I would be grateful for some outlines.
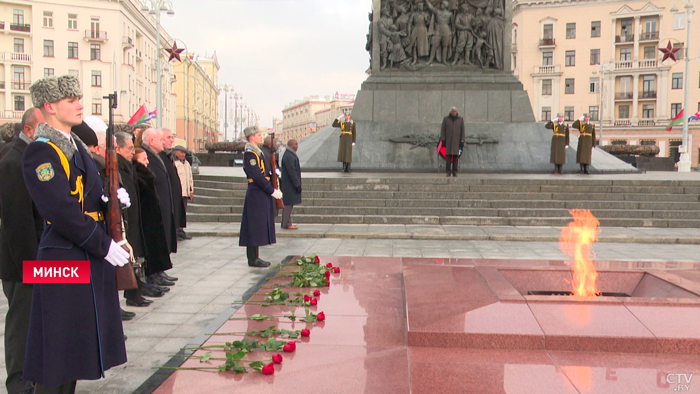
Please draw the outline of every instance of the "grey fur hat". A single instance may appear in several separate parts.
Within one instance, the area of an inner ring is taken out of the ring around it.
[[[42,108],[45,103],[51,103],[59,101],[65,98],[72,98],[76,97],[80,98],[83,96],[78,79],[70,75],[62,75],[64,76],[42,78],[34,82],[30,87],[31,98],[35,107]]]
[[[245,138],[247,138],[259,132],[261,132],[260,131],[257,126],[249,126],[244,129],[244,134]]]

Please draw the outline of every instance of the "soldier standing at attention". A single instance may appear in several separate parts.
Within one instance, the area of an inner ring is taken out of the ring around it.
[[[595,135],[595,126],[589,122],[591,117],[585,112],[578,120],[573,123],[571,127],[579,131],[580,133],[577,150],[577,163],[579,163],[581,168],[581,173],[585,174],[589,174],[588,168],[591,163],[592,157],[592,150],[595,145],[596,138]]]
[[[569,144],[569,126],[563,123],[564,115],[558,112],[557,117],[548,122],[545,126],[545,128],[553,130],[553,136],[551,142],[551,146],[550,163],[555,164],[555,174],[562,174],[562,167],[566,161],[566,148]]]
[[[276,243],[274,211],[275,207],[274,199],[282,199],[283,193],[272,186],[271,178],[272,174],[269,160],[260,148],[263,142],[262,134],[256,126],[249,126],[244,131],[244,135],[248,142],[245,147],[244,158],[244,170],[248,179],[248,186],[245,197],[240,231],[239,246],[246,247],[248,265],[252,267],[268,267],[270,263],[259,258],[259,247]]]
[[[342,114],[333,122],[332,127],[338,127],[341,129],[341,133],[339,143],[338,156],[337,161],[343,163],[343,172],[350,172],[350,168],[352,161],[352,149],[356,141],[356,127],[355,122],[350,120],[350,115],[344,115]],[[345,117],[345,121],[341,123],[342,117]]]
[[[460,149],[463,148],[466,140],[464,119],[458,115],[457,107],[452,107],[448,116],[443,119],[441,129],[440,140],[445,147],[446,163],[446,177],[450,176],[457,177],[459,165]]]
[[[126,354],[115,275],[115,266],[123,266],[128,262],[129,254],[108,235],[103,212],[105,208],[102,182],[88,149],[70,128],[82,123],[81,91],[76,77],[66,76],[39,79],[30,88],[32,101],[41,111],[46,121],[38,126],[35,135],[36,140],[28,145],[23,156],[23,176],[28,190],[40,214],[46,222],[38,247],[37,260],[69,261],[90,260],[90,283],[72,284],[34,284],[23,378],[36,383],[34,393],[74,393],[77,380],[94,380],[105,376],[103,371],[126,362]],[[121,189],[117,192],[121,203],[130,207],[128,193]]]

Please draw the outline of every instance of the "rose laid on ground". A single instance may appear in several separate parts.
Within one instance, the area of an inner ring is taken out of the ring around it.
[[[294,342],[289,342],[283,346],[283,351],[286,352],[294,352],[296,348],[296,343]]]
[[[301,332],[301,336],[304,337],[309,337],[310,335],[310,330],[308,329],[302,329]],[[273,359],[274,361],[274,358]]]
[[[265,375],[270,375],[274,374],[274,364],[272,363],[270,363],[262,367],[262,373]]]
[[[316,306],[318,302],[317,300],[312,298],[310,301],[310,305],[312,306]]]
[[[320,290],[314,290],[313,295],[317,297],[321,295]]]
[[[306,295],[304,295],[304,302],[309,302],[312,298],[310,296]]]
[[[324,312],[320,312],[319,314],[318,312],[317,319],[319,321],[323,321],[325,320],[325,316]]]
[[[328,268],[332,268],[333,267],[332,263],[327,263],[326,266]]]
[[[272,356],[272,359],[273,363],[277,364],[281,364],[283,362],[283,358],[282,355],[278,354],[276,354]],[[303,336],[303,333],[302,334]]]
[[[315,256],[315,262],[316,264],[320,264],[320,258],[317,256]]]
[[[334,274],[335,273],[340,273],[340,267],[333,267]]]

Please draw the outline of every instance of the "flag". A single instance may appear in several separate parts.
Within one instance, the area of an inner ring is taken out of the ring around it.
[[[148,113],[144,119],[139,122],[139,123],[148,121],[156,118],[157,116],[157,108],[154,108],[154,110]]]
[[[683,122],[684,110],[683,108],[668,125],[667,124],[666,131],[671,131],[673,127]]]
[[[130,119],[127,123],[130,124],[138,124],[140,120],[146,116],[148,112],[146,106],[144,105],[146,104],[142,105]]]
[[[688,122],[697,121],[699,118],[700,120],[700,109],[699,111],[695,113],[695,114],[688,118]]]

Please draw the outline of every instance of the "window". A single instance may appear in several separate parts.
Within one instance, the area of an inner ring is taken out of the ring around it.
[[[576,38],[576,23],[567,23],[566,26],[566,38],[568,39],[572,39]]]
[[[654,105],[652,104],[646,104],[648,105],[643,105],[643,113],[642,118],[648,119],[653,118],[654,118]]]
[[[564,113],[566,122],[567,121],[572,121],[574,118],[574,107],[572,106],[569,106],[565,107],[565,111]]]
[[[599,78],[597,77],[593,78],[590,78],[590,87],[589,92],[592,93],[598,93],[599,91]]]
[[[565,79],[565,94],[574,94],[575,92],[574,86],[575,82],[575,80],[573,79]]]
[[[25,71],[24,67],[19,67],[15,66],[14,68],[13,66],[13,88],[16,89],[25,89]]]
[[[19,96],[14,96],[14,110],[17,111],[25,111],[25,96],[21,96],[17,95]]]
[[[671,106],[671,118],[674,118],[681,112],[682,108],[682,103],[672,103]]]
[[[79,58],[78,57],[78,43],[76,42],[69,42],[68,45],[68,58],[75,59]]]
[[[68,74],[77,78],[79,78],[79,71],[77,70],[68,70]]]
[[[652,46],[645,46],[644,49],[644,59],[652,59],[656,58],[656,51],[657,51],[656,47]]]
[[[632,48],[621,48],[620,51],[620,61],[630,61],[631,59]]]
[[[77,14],[68,14],[68,29],[73,30],[77,30]]]
[[[621,36],[624,37],[631,37],[632,35],[632,26],[633,20],[631,19],[623,19],[625,20],[621,20]],[[626,39],[625,38],[625,42],[631,41]]]
[[[543,39],[553,39],[553,24],[545,24],[543,27]]]
[[[24,39],[22,38],[14,38],[14,44],[13,51],[16,53],[24,53]]]
[[[656,145],[656,140],[641,140],[640,143],[640,145]]]
[[[49,11],[43,11],[43,27],[47,27],[52,28],[53,26],[53,12]]]
[[[54,69],[52,68],[44,68],[44,78],[52,76],[54,76]]]
[[[551,120],[551,107],[542,107],[541,118],[542,121],[547,121]]]
[[[546,66],[549,65],[553,65],[553,52],[543,52],[542,65]]]
[[[102,113],[102,103],[97,102],[93,102],[95,103],[92,103],[92,115],[101,115]]]
[[[575,66],[575,51],[571,50],[573,51],[566,51],[565,54],[565,66]]]
[[[677,60],[679,60],[683,59],[684,53],[684,44],[682,43],[674,43],[673,46],[673,48],[680,48],[680,50],[676,52],[675,56]]]
[[[594,121],[598,121],[599,119],[599,107],[597,106],[589,106],[589,111],[590,120]]]
[[[683,73],[673,73],[672,76],[672,89],[682,89],[683,87]]]
[[[54,41],[52,40],[44,40],[43,44],[44,56],[47,57],[53,57],[54,55]]]
[[[18,9],[13,9],[13,24],[18,25],[23,25],[24,23],[24,10]],[[15,97],[19,97],[21,96],[17,96]]]
[[[627,140],[621,139],[613,139],[612,141],[611,139],[611,144],[614,145],[627,145]]]
[[[93,70],[91,74],[91,86],[94,87],[101,87],[101,71],[97,71]]]
[[[644,20],[645,30],[644,28],[645,36],[646,37],[651,38],[655,37],[658,38],[658,35],[652,34],[657,32],[657,21],[655,17],[651,18],[647,18]]]
[[[646,93],[655,93],[655,75],[644,75],[643,78],[643,92],[646,98]]]
[[[590,54],[590,64],[593,65],[599,65],[600,63],[600,49],[591,49]]]
[[[678,30],[679,29],[683,29],[685,28],[685,24],[686,14],[684,13],[678,13],[674,14],[674,29]]]
[[[552,80],[550,79],[545,79],[543,80],[542,81],[542,95],[551,95],[552,93]]]
[[[601,35],[601,22],[599,21],[592,21],[591,24],[591,37],[600,37]]]
[[[100,52],[100,45],[98,44],[91,44],[90,49],[90,60],[100,60],[101,57]]]
[[[629,119],[629,105],[620,105],[619,108],[619,114],[618,118],[623,119]]]

